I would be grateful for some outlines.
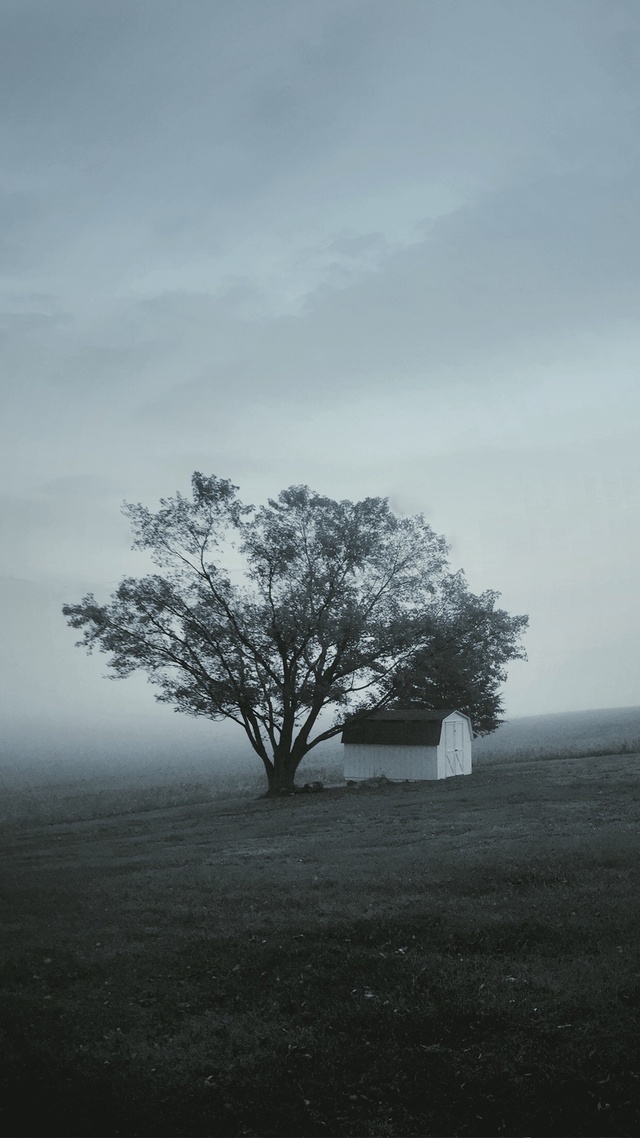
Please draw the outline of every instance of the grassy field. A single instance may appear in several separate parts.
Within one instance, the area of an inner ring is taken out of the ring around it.
[[[602,756],[615,753],[638,753],[640,749],[640,706],[622,708],[609,708],[521,717],[503,723],[496,732],[474,743],[474,757],[480,764],[489,761],[510,761],[576,756]]]
[[[392,1135],[632,1136],[640,1133],[640,943],[638,828],[640,809],[640,756],[489,763],[467,778],[417,786],[370,786],[273,801],[248,796],[70,823],[21,825],[5,828],[1,1010],[4,1086],[0,1102],[5,1136]]]

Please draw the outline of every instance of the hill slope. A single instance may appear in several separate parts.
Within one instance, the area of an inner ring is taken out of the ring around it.
[[[474,743],[474,753],[477,760],[532,758],[547,756],[598,754],[640,751],[640,707],[597,709],[517,718],[504,723],[495,733]]]

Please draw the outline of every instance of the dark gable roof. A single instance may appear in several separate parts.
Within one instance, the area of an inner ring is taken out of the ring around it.
[[[389,711],[379,711],[366,718],[356,718],[345,723],[342,733],[342,744],[437,746],[440,741],[443,720],[452,714],[455,709],[422,711],[397,709]]]

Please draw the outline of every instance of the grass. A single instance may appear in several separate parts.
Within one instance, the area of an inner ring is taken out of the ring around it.
[[[598,709],[579,712],[570,712],[524,717],[506,722],[493,734],[475,742],[474,753],[476,761],[527,761],[539,758],[553,758],[590,756],[597,757],[622,753],[634,754],[640,752],[640,707]]]
[[[638,755],[490,765],[467,778],[433,784],[338,790],[280,801],[239,798],[81,822],[7,828],[2,940],[3,1134],[16,1136],[377,1135],[631,1136],[640,1132],[640,956],[638,827],[640,784]]]

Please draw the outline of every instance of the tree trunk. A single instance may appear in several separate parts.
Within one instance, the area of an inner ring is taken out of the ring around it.
[[[276,796],[295,792],[295,774],[300,760],[293,757],[291,753],[274,755],[273,769],[268,774],[268,796]]]

